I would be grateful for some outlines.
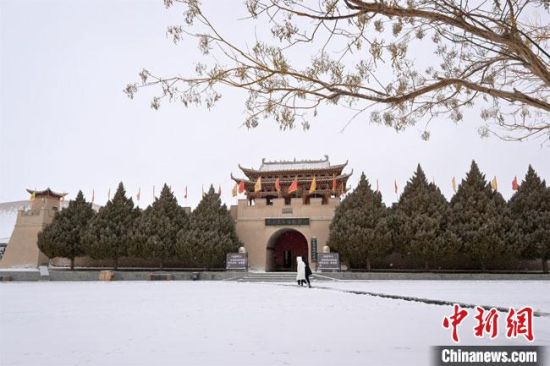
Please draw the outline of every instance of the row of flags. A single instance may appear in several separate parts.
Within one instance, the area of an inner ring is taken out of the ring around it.
[[[141,187],[139,187],[137,192],[135,196],[137,201],[138,202],[139,202],[141,198]],[[186,201],[188,197],[188,188],[186,185],[184,192],[183,197]],[[153,194],[153,198],[156,199],[157,197],[156,191],[156,187],[154,184],[152,190]],[[93,189],[92,191],[91,202],[94,203],[95,199],[95,190]],[[107,195],[107,200],[110,201],[111,199],[111,190],[109,187]],[[205,195],[204,186],[202,186],[202,193],[203,197]],[[221,195],[221,184],[218,189],[218,194]],[[33,199],[33,197],[30,198]],[[33,194],[34,196],[34,191]]]
[[[497,178],[498,177],[494,176],[490,183],[491,187],[494,191],[498,191],[498,185]],[[519,188],[519,184],[516,175],[512,181],[512,190],[516,192]],[[456,194],[457,190],[456,179],[453,177],[451,182],[453,190]]]
[[[240,193],[243,193],[245,190],[244,181],[240,181],[239,183],[236,183],[232,191],[232,196],[235,197]],[[297,176],[292,183],[288,188],[287,193],[292,193],[298,190],[298,181]],[[255,183],[254,188],[254,192],[258,192],[262,190],[262,184],[261,177],[259,177]],[[309,189],[310,194],[315,192],[317,188],[316,179],[314,175]],[[494,191],[498,191],[498,185],[497,178],[498,177],[494,176],[490,183],[491,187]],[[519,188],[519,184],[516,175],[512,182],[512,190],[516,192]],[[451,181],[451,185],[454,192],[457,193],[457,188],[456,177],[453,177]],[[278,177],[275,182],[275,187],[277,192],[280,193],[281,189],[280,184],[280,180]],[[395,194],[399,194],[399,187],[397,181],[398,180],[394,180],[394,190]],[[336,177],[333,177],[332,187],[332,191],[336,191]],[[376,192],[379,192],[379,182],[376,178]]]
[[[236,197],[240,194],[245,192],[246,189],[244,180],[234,184],[232,191],[232,196]],[[287,191],[288,194],[296,192],[298,190],[299,186],[298,178],[296,177],[290,185]],[[316,192],[317,188],[316,176],[313,176],[309,189],[310,194]],[[260,192],[262,189],[262,181],[260,176],[254,184],[254,192]],[[512,191],[518,191],[519,187],[517,176],[512,180]],[[493,191],[498,191],[498,184],[496,176],[490,182]],[[454,192],[457,193],[457,186],[456,179],[454,176],[451,181],[451,186]],[[280,180],[278,177],[275,182],[276,192],[281,193],[281,185]],[[333,175],[332,184],[332,191],[336,192],[337,186],[336,177]],[[395,194],[399,194],[399,187],[396,179],[394,181],[394,190]],[[141,186],[135,196],[138,203],[141,198]],[[184,192],[183,197],[186,201],[188,198],[188,187],[186,186]],[[92,190],[91,202],[95,203],[95,190]],[[111,201],[111,189],[109,188],[107,195],[107,200]],[[156,199],[156,187],[153,185],[153,198]],[[34,191],[31,195],[30,200],[32,201],[36,198],[36,194]],[[379,192],[379,182],[377,178],[376,183],[376,192]],[[221,184],[218,188],[218,195],[222,194]],[[205,196],[204,185],[202,187],[202,196]]]
[[[245,190],[245,181],[241,181],[236,183],[232,190],[232,196],[235,197],[240,193],[243,193]],[[299,186],[298,177],[295,178],[287,189],[288,195],[297,191]],[[317,188],[317,182],[314,174],[309,189],[309,194],[316,192]],[[260,192],[262,189],[262,180],[260,175],[254,185],[254,192]],[[275,188],[278,193],[281,193],[281,187],[280,178],[278,177],[275,181]],[[336,176],[333,176],[332,183],[332,190],[336,191],[337,187]]]

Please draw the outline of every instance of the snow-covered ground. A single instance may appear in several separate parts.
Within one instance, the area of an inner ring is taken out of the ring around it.
[[[329,287],[339,289],[347,289],[378,293],[456,302],[467,304],[510,307],[532,306],[535,311],[550,313],[550,281],[389,281],[345,281],[322,283],[322,287]]]
[[[452,344],[449,331],[441,326],[443,317],[451,314],[452,307],[358,295],[337,291],[344,288],[502,306],[528,304],[548,311],[550,286],[547,282],[413,281],[319,282],[324,288],[300,288],[292,284],[181,281],[177,282],[60,282],[0,283],[0,365],[353,365],[430,365],[431,345]],[[497,340],[478,339],[473,336],[474,312],[470,313],[459,329],[460,345],[488,344],[492,345],[527,344],[523,338],[511,340],[504,337],[505,315],[501,313],[499,321],[500,332]],[[536,317],[534,321],[536,344],[550,345],[550,317]]]

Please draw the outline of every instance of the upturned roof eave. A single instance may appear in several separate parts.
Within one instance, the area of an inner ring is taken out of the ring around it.
[[[257,169],[248,168],[238,165],[239,169],[248,177],[254,176],[277,175],[294,175],[300,172],[307,172],[330,171],[335,171],[340,176],[343,170],[348,164],[348,159],[345,163],[335,165],[331,165],[328,167],[319,167],[296,169],[290,169],[270,170],[264,171]]]
[[[49,187],[44,190],[39,191],[39,190],[26,189],[27,192],[32,195],[34,192],[35,196],[46,196],[46,195],[59,198],[63,197],[67,195],[67,193],[60,193],[52,191]]]

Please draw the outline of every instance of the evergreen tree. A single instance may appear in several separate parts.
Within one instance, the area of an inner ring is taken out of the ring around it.
[[[543,272],[548,272],[548,266],[547,261],[550,257],[550,191],[546,186],[545,181],[540,179],[530,164],[528,171],[518,190],[511,198],[509,204],[513,218],[518,227],[518,235],[516,239],[517,244],[522,247],[522,256],[529,259],[541,259]]]
[[[86,202],[81,191],[79,191],[75,199],[69,203],[67,208],[57,212],[51,224],[45,227],[38,235],[38,246],[40,250],[50,258],[59,257],[69,258],[71,262],[71,270],[74,270],[74,261],[76,257],[81,256],[85,254],[82,238],[83,233],[95,213],[92,208],[92,204]]]
[[[450,204],[451,208],[450,227],[453,233],[460,239],[461,249],[471,260],[479,265],[481,269],[485,270],[490,260],[502,259],[514,254],[514,248],[508,240],[512,225],[510,213],[505,201],[500,193],[493,191],[475,162],[472,161],[471,168],[460,185]]]
[[[176,251],[179,258],[189,267],[194,267],[217,268],[224,267],[226,254],[230,252],[236,252],[241,245],[236,233],[234,222],[225,204],[222,204],[220,197],[211,186],[207,194],[205,194],[195,210],[191,214],[189,218],[189,228],[186,230],[179,230]]]
[[[381,194],[372,190],[368,181],[363,173],[355,190],[344,199],[336,209],[334,217],[331,223],[328,243],[332,249],[338,252],[349,261],[351,267],[371,269],[371,263],[373,259],[381,258],[387,254],[391,248],[391,237],[387,221],[387,215],[388,211],[383,202]]]
[[[118,269],[118,263],[120,258],[128,255],[128,250],[131,240],[130,233],[135,221],[139,215],[139,209],[134,208],[133,202],[131,198],[126,198],[124,186],[121,181],[112,200],[100,209],[98,213],[90,223],[85,233],[84,240],[87,254],[94,259],[112,259],[114,263],[114,270]]]
[[[400,219],[401,225],[398,236],[402,241],[402,253],[408,253],[421,261],[426,269],[437,261],[452,254],[457,251],[457,244],[452,235],[447,230],[448,203],[436,185],[428,182],[422,169],[419,164],[417,169],[410,181],[406,185],[397,205],[396,214]]]
[[[179,231],[187,229],[188,223],[188,217],[183,207],[179,206],[176,199],[168,186],[165,183],[158,199],[144,211],[136,221],[132,233],[132,240],[129,252],[131,255],[144,258],[154,258],[159,260],[160,268],[164,268],[165,261],[176,256],[176,247],[177,235]]]

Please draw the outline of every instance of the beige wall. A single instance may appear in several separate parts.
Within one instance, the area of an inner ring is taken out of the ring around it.
[[[56,211],[51,209],[52,203],[47,200],[42,203],[49,208],[42,208],[33,202],[32,209],[27,211],[21,210],[18,213],[16,224],[12,235],[7,246],[6,251],[0,263],[0,268],[35,268],[40,265],[48,265],[48,258],[38,249],[37,242],[38,233],[48,224],[52,221]]]
[[[239,200],[237,205],[231,207],[231,213],[236,221],[236,231],[248,252],[250,270],[264,271],[270,258],[267,254],[270,238],[276,238],[278,234],[289,229],[297,230],[304,235],[308,242],[309,254],[311,264],[311,241],[313,237],[317,238],[317,246],[319,253],[328,240],[329,228],[336,207],[340,202],[339,198],[331,198],[327,204],[321,205],[322,198],[312,198],[309,205],[302,204],[302,198],[293,198],[290,205],[284,205],[284,198],[273,200],[273,205],[267,205],[265,200],[257,200],[253,206],[249,205],[247,200]],[[287,226],[265,226],[265,218],[309,218],[309,225]]]

